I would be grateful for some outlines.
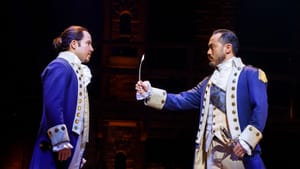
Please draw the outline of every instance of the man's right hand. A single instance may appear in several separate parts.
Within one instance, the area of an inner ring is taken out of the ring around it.
[[[150,82],[148,81],[138,81],[136,84],[135,88],[137,93],[141,94],[142,95],[146,93],[149,89],[150,85],[149,86]]]
[[[135,86],[136,92],[136,98],[137,100],[141,100],[145,99],[150,96],[151,90],[151,88],[152,90],[151,85],[149,81],[138,81]]]
[[[72,151],[71,152],[71,148],[65,148],[63,149],[58,151],[58,160],[61,161],[67,160],[71,155]]]

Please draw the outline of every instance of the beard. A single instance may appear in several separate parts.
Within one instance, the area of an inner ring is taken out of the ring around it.
[[[218,67],[218,65],[222,63],[222,61],[223,63],[225,59],[225,55],[217,57],[216,58],[216,59],[210,61],[208,64],[211,68],[219,70]]]
[[[225,59],[225,55],[223,56],[217,57],[217,58],[209,62],[209,66],[212,68],[216,69],[218,65],[222,63]]]
[[[213,62],[209,62],[209,66],[212,68],[216,68],[216,64]]]

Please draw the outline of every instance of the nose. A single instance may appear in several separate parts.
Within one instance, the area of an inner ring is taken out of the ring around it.
[[[90,46],[90,49],[93,53],[94,49],[93,46]]]
[[[211,49],[208,49],[207,51],[207,55],[211,55]]]

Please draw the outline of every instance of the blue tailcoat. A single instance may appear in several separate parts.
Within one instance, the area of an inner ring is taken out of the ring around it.
[[[76,110],[77,100],[78,82],[77,77],[73,69],[69,63],[65,60],[61,58],[57,58],[47,65],[41,76],[43,85],[43,112],[37,136],[37,140],[34,146],[32,157],[29,169],[57,169],[57,153],[52,152],[51,141],[47,134],[47,130],[52,127],[57,125],[64,124],[66,125],[71,144],[75,148],[76,146],[78,135],[72,131],[72,127],[75,114]],[[62,163],[60,163],[61,169],[67,169],[68,166],[72,157],[68,158],[70,159]],[[72,154],[74,153],[74,149],[72,149]]]
[[[242,132],[247,125],[251,125],[258,129],[261,133],[264,130],[267,118],[268,110],[267,83],[261,80],[259,76],[259,69],[249,66],[245,66],[241,72],[238,81],[236,93],[237,101],[237,106],[240,128]],[[205,91],[207,85],[210,77],[205,77],[198,85],[191,89],[177,94],[168,93],[163,109],[176,111],[181,110],[188,110],[199,109],[201,115]],[[244,164],[247,169],[260,169],[264,168],[263,162],[260,156],[261,149],[258,143],[253,149],[252,156],[245,155],[243,159]],[[202,117],[200,114],[200,122]]]

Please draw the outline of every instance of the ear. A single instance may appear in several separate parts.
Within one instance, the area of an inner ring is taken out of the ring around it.
[[[70,44],[70,48],[72,49],[76,49],[78,45],[78,41],[74,40],[72,40]]]
[[[229,54],[232,53],[232,44],[228,43],[224,45],[225,53],[225,54]]]

